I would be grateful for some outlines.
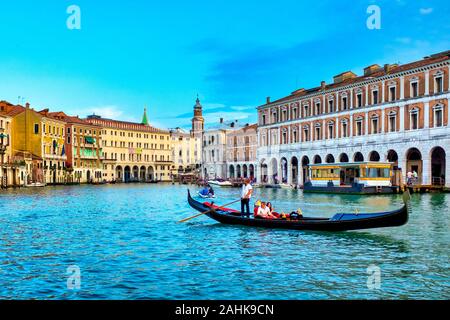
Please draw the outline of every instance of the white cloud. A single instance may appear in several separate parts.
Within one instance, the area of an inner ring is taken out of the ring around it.
[[[103,118],[126,121],[135,122],[141,121],[125,112],[117,106],[111,105],[106,106],[101,106],[89,107],[77,109],[68,110],[68,114],[75,115],[82,117],[86,117],[94,114],[102,117]]]
[[[425,15],[431,14],[433,12],[433,8],[420,8],[420,14]]]

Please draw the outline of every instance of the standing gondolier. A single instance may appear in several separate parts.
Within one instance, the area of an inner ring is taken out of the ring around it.
[[[245,179],[241,191],[241,212],[242,216],[250,217],[250,207],[249,205],[250,201],[253,191],[253,189],[250,183],[250,179]]]

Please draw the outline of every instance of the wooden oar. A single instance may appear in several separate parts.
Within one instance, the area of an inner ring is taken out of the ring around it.
[[[213,208],[209,210],[193,216],[179,221],[179,223],[182,223],[198,217],[208,213],[214,210],[218,210],[230,205],[231,205],[237,202],[241,201],[241,199],[234,201],[230,203],[226,204],[216,208]]]

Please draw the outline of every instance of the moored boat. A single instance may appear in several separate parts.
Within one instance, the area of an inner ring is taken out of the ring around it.
[[[223,224],[238,225],[257,227],[283,229],[305,230],[322,231],[342,231],[389,227],[401,226],[407,223],[408,219],[409,205],[409,192],[407,191],[403,194],[404,205],[400,208],[392,211],[371,213],[338,213],[329,218],[322,218],[304,217],[298,220],[266,219],[259,219],[242,217],[239,211],[233,209],[218,207],[208,202],[202,203],[192,198],[188,189],[188,202],[191,207],[200,212],[204,212],[209,217]]]
[[[351,194],[359,194],[363,195],[376,194],[391,194],[398,191],[398,187],[392,186],[391,178],[392,176],[392,164],[388,162],[387,163],[379,162],[359,162],[355,163],[323,164],[314,164],[308,166],[309,176],[309,180],[304,185],[302,190],[306,193],[328,193]]]
[[[26,184],[25,187],[30,188],[34,188],[45,187],[46,185],[45,183],[37,182],[33,182],[35,183]]]
[[[209,180],[207,184],[214,185],[222,187],[232,187],[233,185],[230,181],[222,180]]]

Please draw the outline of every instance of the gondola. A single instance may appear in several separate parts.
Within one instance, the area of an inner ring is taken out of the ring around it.
[[[207,216],[223,224],[238,225],[267,228],[321,231],[343,231],[402,226],[407,223],[410,206],[409,202],[410,196],[407,190],[403,195],[404,205],[400,208],[393,211],[373,213],[339,213],[330,218],[321,218],[305,217],[298,220],[264,219],[259,219],[242,217],[239,211],[231,209],[218,207],[208,202],[202,203],[193,199],[188,189],[188,203],[194,209],[200,212],[210,211],[206,213]]]

